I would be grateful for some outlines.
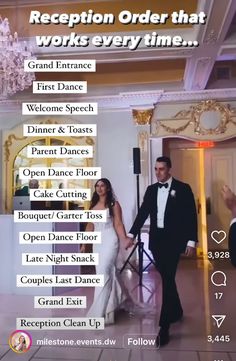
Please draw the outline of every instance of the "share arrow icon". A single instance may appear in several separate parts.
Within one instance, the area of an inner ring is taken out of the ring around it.
[[[222,324],[226,317],[226,315],[212,315],[212,317],[216,322],[217,327],[220,328]]]

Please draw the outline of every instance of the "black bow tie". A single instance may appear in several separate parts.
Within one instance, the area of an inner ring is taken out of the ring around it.
[[[163,187],[168,188],[168,183],[158,183],[158,187],[161,188]]]

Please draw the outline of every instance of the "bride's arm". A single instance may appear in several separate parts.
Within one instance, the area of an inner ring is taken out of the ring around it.
[[[125,242],[125,247],[126,249],[130,247],[134,244],[133,239],[127,236],[124,225],[122,219],[122,210],[120,205],[119,202],[116,201],[113,207],[113,222],[115,230],[120,240]]]
[[[94,224],[92,223],[87,223],[86,227],[85,228],[85,232],[93,232],[94,230]],[[83,253],[86,251],[86,244],[81,244],[80,248],[80,252]]]

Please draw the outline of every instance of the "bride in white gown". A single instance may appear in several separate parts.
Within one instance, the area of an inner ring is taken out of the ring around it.
[[[115,199],[110,181],[106,178],[102,178],[95,183],[95,191],[92,198],[90,209],[97,210],[102,210],[106,209],[107,213],[107,218],[106,222],[100,223],[89,223],[86,228],[86,231],[101,231],[101,244],[93,244],[93,252],[99,254],[99,263],[96,267],[96,274],[104,274],[104,287],[95,287],[93,302],[87,314],[87,317],[105,317],[105,324],[109,324],[114,323],[114,319],[115,311],[123,306],[128,301],[132,301],[127,290],[124,286],[116,266],[116,261],[119,250],[119,240],[124,242],[124,247],[127,249],[133,245],[133,240],[127,236],[122,220],[122,211],[120,205]],[[85,252],[85,245],[81,245],[81,252]]]

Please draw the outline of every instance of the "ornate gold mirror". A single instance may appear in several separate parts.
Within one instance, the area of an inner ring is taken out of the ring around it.
[[[19,179],[19,167],[88,167],[93,166],[93,159],[67,158],[27,158],[27,147],[34,145],[54,146],[59,145],[94,145],[94,138],[81,136],[82,137],[44,137],[40,136],[36,137],[28,137],[22,136],[23,130],[22,124],[9,131],[5,132],[3,137],[5,154],[4,157],[3,203],[3,209],[5,213],[12,213],[13,209],[13,197],[17,190],[21,189],[25,186],[28,186],[28,180],[23,180]],[[66,179],[68,180],[39,180],[39,184],[40,188],[58,188],[60,183],[63,183],[64,188],[91,188],[92,185],[90,180]],[[45,123],[57,124],[59,122],[47,120]],[[59,123],[70,123],[67,121],[62,121]],[[30,123],[37,123],[35,121]],[[43,123],[42,121],[38,123]]]

